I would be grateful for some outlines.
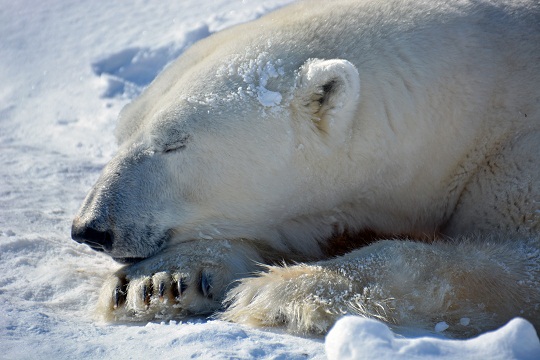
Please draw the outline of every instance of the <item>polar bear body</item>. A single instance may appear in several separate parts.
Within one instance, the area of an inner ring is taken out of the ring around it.
[[[511,304],[493,305],[477,319],[479,332],[519,313],[538,318],[539,291],[540,163],[540,7],[535,1],[396,1],[374,1],[304,2],[281,9],[256,21],[229,29],[199,42],[166,69],[137,100],[123,110],[116,130],[120,149],[89,194],[73,224],[72,237],[127,263],[147,259],[120,272],[104,287],[103,311],[115,316],[140,318],[179,312],[156,304],[168,290],[171,302],[179,301],[190,313],[214,310],[229,290],[231,282],[256,269],[252,261],[270,264],[276,261],[327,260],[337,235],[367,233],[417,240],[456,239],[453,251],[447,243],[382,242],[312,267],[274,269],[265,276],[246,280],[229,294],[230,308],[225,317],[233,320],[266,325],[283,318],[303,331],[325,331],[334,318],[307,319],[314,307],[324,312],[324,302],[298,311],[295,320],[286,316],[283,308],[265,311],[256,308],[256,302],[280,301],[256,292],[277,281],[272,274],[291,270],[284,278],[314,277],[313,286],[292,296],[291,302],[308,304],[316,286],[341,282],[331,275],[343,264],[381,276],[350,275],[353,286],[343,279],[343,287],[356,289],[347,302],[365,310],[358,296],[371,286],[380,290],[380,309],[415,308],[435,290],[413,276],[405,284],[422,295],[409,299],[391,275],[400,272],[399,262],[418,262],[430,275],[438,261],[453,252],[467,256],[466,248],[479,256],[471,265],[458,256],[438,274],[449,286],[436,310],[446,315],[459,301],[447,297],[462,284],[476,285],[486,273],[499,273],[496,262],[511,270],[506,281],[527,284],[523,297],[500,300]],[[461,308],[466,315],[482,303],[493,304],[493,291],[486,291],[487,300],[472,294]],[[407,316],[397,314],[379,317],[402,324]],[[401,305],[381,305],[397,295],[404,299]],[[181,298],[188,283],[200,291]],[[326,312],[353,312],[354,306],[344,306]],[[481,259],[488,254],[497,254],[494,265]],[[525,256],[528,268],[520,268],[520,256]],[[375,255],[380,253],[381,261],[367,261]],[[364,263],[379,264],[367,270]],[[375,316],[373,311],[355,312]]]

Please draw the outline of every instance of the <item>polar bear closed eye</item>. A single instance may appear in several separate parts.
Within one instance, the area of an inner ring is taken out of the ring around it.
[[[127,264],[107,280],[101,291],[98,309],[107,320],[150,320],[218,312],[223,319],[261,326],[283,326],[298,332],[324,332],[343,314],[360,314],[396,324],[431,328],[441,320],[450,325],[446,333],[466,337],[501,325],[513,316],[523,316],[540,328],[540,162],[540,6],[536,1],[436,1],[392,0],[384,2],[371,1],[299,2],[253,22],[222,31],[192,46],[121,112],[116,132],[119,149],[83,203],[73,222],[72,238]]]

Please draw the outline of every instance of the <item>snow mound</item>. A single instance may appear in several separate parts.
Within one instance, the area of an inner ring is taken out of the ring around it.
[[[437,357],[437,359],[510,359],[531,360],[540,359],[540,341],[532,324],[522,318],[515,318],[503,327],[495,331],[486,333],[470,340],[453,340],[430,337],[422,337],[414,339],[397,338],[387,326],[379,321],[360,317],[348,316],[338,321],[326,337],[325,348],[328,359],[344,360],[351,359],[425,359]]]
[[[96,61],[92,65],[92,69],[95,75],[100,76],[106,80],[106,88],[102,96],[105,98],[112,98],[118,96],[125,95],[129,98],[133,98],[137,96],[143,88],[147,86],[162,70],[166,65],[175,59],[194,43],[210,35],[211,31],[206,23],[199,23],[185,33],[180,41],[156,48],[142,47],[134,47],[121,50]]]
[[[43,0],[3,1],[0,10],[0,191],[0,337],[1,359],[243,359],[321,359],[325,357],[322,338],[289,335],[278,329],[256,329],[218,321],[199,319],[143,324],[99,324],[92,317],[98,292],[105,278],[120,267],[111,258],[72,241],[69,236],[72,218],[103,167],[116,150],[113,132],[119,110],[143,89],[172,60],[194,42],[227,27],[256,18],[292,0],[194,0],[155,2],[140,0],[130,2]],[[437,353],[444,359],[461,358],[540,359],[540,344],[530,324],[518,318],[497,331],[467,341],[427,338],[409,334],[394,335],[384,324],[371,320],[346,317],[336,325],[326,340],[326,350],[329,358],[432,359]],[[272,89],[271,82],[278,79],[280,65],[255,56],[253,66],[244,69],[232,68],[233,75],[245,78],[246,85],[230,96],[248,95],[270,109],[279,108],[286,99]],[[460,323],[466,327],[470,319],[463,318]]]

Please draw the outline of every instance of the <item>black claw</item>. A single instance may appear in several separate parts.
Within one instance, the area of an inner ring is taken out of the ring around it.
[[[212,277],[211,275],[204,272],[202,274],[201,272],[200,283],[200,288],[203,295],[203,296],[211,299],[212,297],[211,291],[212,287]]]
[[[176,280],[176,284],[172,286],[172,292],[174,297],[178,302],[182,296],[185,291],[186,291],[187,287],[186,281],[185,277],[181,277]]]
[[[113,308],[116,309],[125,303],[127,291],[127,283],[125,280],[121,280],[120,284],[115,287],[113,294]]]
[[[145,305],[148,306],[150,305],[150,300],[152,293],[152,287],[145,284],[145,285],[142,286],[142,294],[143,300]]]
[[[114,303],[113,308],[116,309],[119,307],[121,299],[121,292],[120,287],[116,287],[113,294],[113,299]]]
[[[178,283],[179,295],[182,296],[185,292],[187,289],[187,285],[186,280],[183,276],[182,278],[180,278]]]
[[[165,284],[164,282],[160,282],[159,286],[158,293],[160,299],[163,300],[164,295],[165,291]]]

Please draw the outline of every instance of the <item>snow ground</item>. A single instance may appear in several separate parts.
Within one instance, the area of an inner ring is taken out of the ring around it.
[[[156,76],[162,68],[195,41],[228,26],[253,19],[292,0],[218,0],[158,1],[136,0],[128,2],[51,0],[40,2],[30,0],[0,1],[0,274],[0,359],[162,358],[321,359],[326,357],[325,348],[330,358],[431,358],[437,355],[447,358],[540,358],[540,343],[531,325],[518,319],[496,332],[465,342],[423,337],[408,329],[396,338],[382,323],[347,317],[326,338],[298,337],[275,330],[260,330],[223,322],[200,319],[187,319],[181,322],[153,323],[137,325],[112,325],[95,322],[90,316],[103,278],[118,267],[111,259],[69,239],[71,219],[105,163],[110,159],[116,148],[112,133],[118,111]]]

